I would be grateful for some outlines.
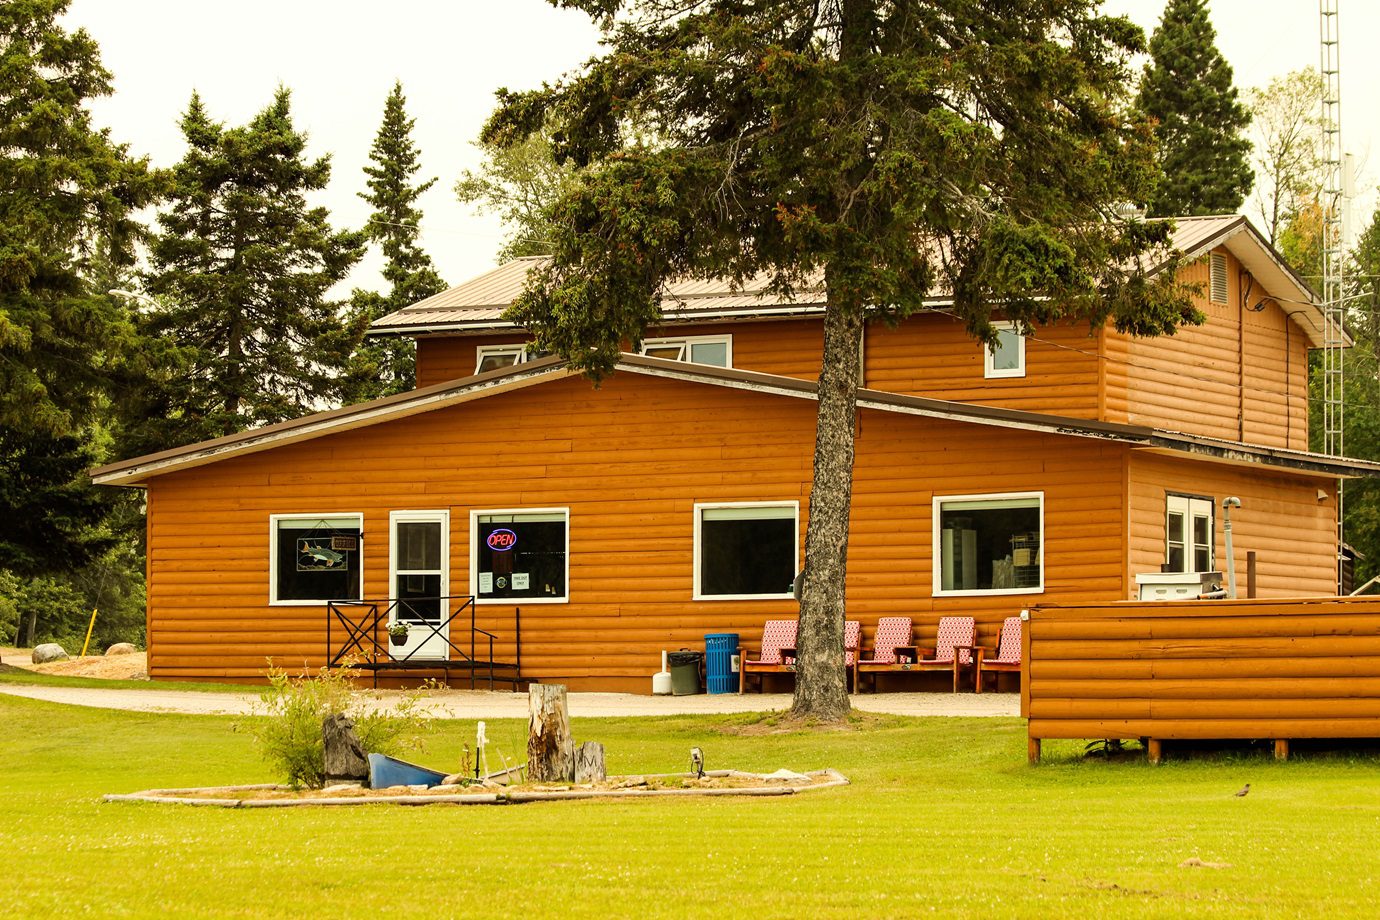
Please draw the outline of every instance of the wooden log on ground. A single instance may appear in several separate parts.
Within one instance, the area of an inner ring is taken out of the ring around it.
[[[591,741],[582,743],[577,749],[575,762],[574,779],[575,783],[592,783],[603,782],[607,777],[605,762],[605,749],[601,743]]]
[[[527,750],[529,782],[570,782],[574,780],[575,770],[574,742],[571,734],[567,701],[567,688],[563,685],[532,684],[529,690],[529,734]]]
[[[337,712],[325,719],[322,726],[323,746],[323,771],[326,782],[337,782],[367,780],[369,773],[367,754],[354,730],[353,720]]]

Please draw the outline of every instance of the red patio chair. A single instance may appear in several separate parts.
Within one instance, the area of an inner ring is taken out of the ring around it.
[[[745,692],[746,678],[749,673],[793,673],[795,669],[795,657],[798,620],[779,620],[765,622],[759,657],[755,660],[749,660],[750,651],[742,651],[739,687],[740,694]],[[844,637],[845,649],[845,679],[847,683],[847,669],[855,668],[860,648],[861,626],[860,621],[846,621]]]
[[[940,620],[935,648],[918,648],[921,657],[912,666],[912,670],[951,670],[953,675],[953,692],[958,693],[960,671],[974,662],[975,619],[971,617],[944,617]]]
[[[872,657],[858,661],[854,676],[854,693],[859,692],[861,672],[878,672],[892,670],[908,670],[908,667],[898,664],[896,651],[897,647],[910,647],[913,620],[909,617],[883,617],[878,620]]]
[[[763,634],[757,659],[750,660],[751,649],[744,648],[741,652],[739,690],[740,694],[745,692],[748,674],[780,673],[794,671],[794,654],[798,624],[798,620],[771,620],[765,622]]]
[[[1022,621],[1018,615],[1004,619],[997,649],[980,647],[978,651],[975,675],[975,692],[982,693],[982,679],[984,672],[1020,672],[1022,663]],[[985,657],[988,651],[995,652],[994,657]],[[999,688],[999,675],[993,689]]]

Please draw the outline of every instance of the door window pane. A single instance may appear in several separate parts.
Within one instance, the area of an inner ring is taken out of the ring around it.
[[[398,542],[397,565],[399,571],[416,570],[439,570],[441,566],[441,527],[439,523],[427,521],[428,522],[401,522],[397,523],[396,538]]]

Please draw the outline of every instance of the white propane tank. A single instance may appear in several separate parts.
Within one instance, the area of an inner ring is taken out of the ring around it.
[[[652,691],[653,695],[670,695],[672,692],[672,680],[668,668],[667,653],[664,649],[662,653],[661,671],[653,675],[652,682]]]

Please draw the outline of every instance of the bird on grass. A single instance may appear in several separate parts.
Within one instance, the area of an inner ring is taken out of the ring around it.
[[[1243,787],[1243,788],[1233,794],[1235,798],[1236,797],[1245,797],[1250,791],[1251,786],[1247,782]]]
[[[690,754],[691,760],[691,772],[695,774],[696,778],[703,778],[704,774],[703,763],[703,751],[697,746],[691,748]]]

